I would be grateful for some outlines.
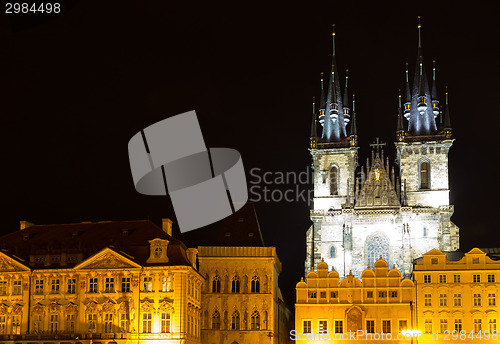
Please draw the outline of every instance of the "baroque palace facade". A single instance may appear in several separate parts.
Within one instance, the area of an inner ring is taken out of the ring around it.
[[[399,109],[397,119],[396,166],[391,166],[388,157],[384,158],[383,144],[377,140],[372,146],[372,156],[365,164],[358,165],[358,141],[355,102],[350,103],[346,75],[345,86],[342,92],[337,68],[335,45],[335,32],[333,32],[333,52],[331,72],[326,87],[321,78],[321,94],[318,114],[313,103],[310,151],[312,156],[314,173],[314,206],[310,214],[312,225],[306,233],[306,249],[305,272],[311,271],[323,259],[329,265],[335,266],[341,276],[346,277],[350,271],[359,278],[367,265],[373,268],[380,255],[403,274],[411,273],[413,260],[434,248],[445,251],[457,250],[459,246],[459,229],[451,220],[454,208],[449,199],[448,164],[448,153],[453,143],[449,113],[447,91],[443,114],[440,111],[440,104],[436,82],[436,69],[433,65],[432,82],[428,80],[423,57],[419,22],[417,58],[412,84],[409,78],[408,66],[406,70],[406,86],[403,98],[399,96]]]
[[[248,210],[244,207],[237,215],[237,222],[254,224],[244,234],[238,232],[239,228],[229,225],[218,244],[225,247],[203,246],[198,249],[188,248],[180,241],[172,236],[172,221],[163,218],[162,229],[149,221],[109,221],[54,225],[34,225],[21,220],[21,230],[0,237],[0,343],[15,344],[126,344],[177,343],[238,344],[251,340],[268,343],[287,343],[291,313],[284,303],[278,285],[281,264],[273,247],[264,247],[257,219],[247,218]]]

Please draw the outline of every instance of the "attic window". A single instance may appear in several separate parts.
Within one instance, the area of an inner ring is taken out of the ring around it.
[[[431,264],[438,264],[438,258],[431,258]]]
[[[249,237],[251,238],[254,237],[254,233],[249,233],[248,236]]]
[[[24,242],[25,241],[29,240],[30,236],[29,234],[24,234],[23,237]]]
[[[162,252],[162,248],[158,247],[155,249],[155,255],[156,257],[160,257]]]
[[[122,231],[122,235],[123,237],[127,237],[129,234],[129,233],[128,229],[123,229]]]
[[[231,233],[230,232],[226,232],[225,235],[227,237],[231,237]]]
[[[244,222],[244,218],[243,217],[239,217],[241,218],[238,218],[238,222]]]
[[[72,232],[72,237],[78,237],[79,236],[79,232]]]
[[[475,264],[479,264],[479,258],[477,257],[473,257],[472,259],[472,263]]]

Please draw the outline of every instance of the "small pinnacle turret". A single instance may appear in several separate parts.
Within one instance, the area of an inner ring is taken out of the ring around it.
[[[443,132],[445,134],[446,138],[451,138],[452,132],[450,116],[449,112],[448,93],[448,88],[446,85],[445,100],[445,105],[443,125],[444,125]]]
[[[398,141],[402,141],[404,140],[405,132],[404,128],[403,119],[401,100],[401,90],[399,90],[398,101],[398,111],[397,130],[397,139]]]
[[[350,138],[351,146],[357,146],[357,130],[356,119],[355,100],[355,94],[353,94],[353,100],[352,109],[353,113],[350,130]]]
[[[317,144],[317,118],[315,108],[315,97],[313,97],[312,108],[312,120],[311,127],[310,146],[312,148],[316,148]]]

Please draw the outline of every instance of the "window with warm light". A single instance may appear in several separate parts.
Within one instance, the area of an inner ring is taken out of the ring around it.
[[[431,333],[432,331],[432,319],[425,319],[424,324],[424,329],[426,333]]]
[[[130,277],[122,277],[121,280],[121,292],[125,292],[127,293],[131,291],[130,287],[131,279]]]
[[[446,333],[444,332],[448,331],[448,320],[446,319],[440,319],[440,333]]]
[[[126,313],[121,313],[120,316],[120,331],[123,333],[125,333],[129,331],[129,315]]]
[[[341,333],[345,332],[343,330],[343,320],[335,320],[335,333]]]
[[[474,326],[474,332],[477,333],[481,332],[482,330],[482,319],[473,319],[474,321],[473,320]]]
[[[304,320],[303,323],[303,333],[308,334],[312,333],[312,321],[310,320]]]
[[[457,307],[461,307],[462,305],[462,301],[461,294],[454,294],[454,306]]]
[[[382,332],[385,333],[391,333],[391,320],[382,320]]]
[[[89,281],[89,287],[88,292],[91,293],[97,293],[98,291],[98,279],[96,278],[90,278]]]
[[[21,295],[22,293],[22,281],[20,280],[14,280],[13,283],[13,295]]]
[[[440,294],[440,307],[446,307],[447,305],[447,294]]]
[[[403,331],[408,329],[407,324],[407,320],[399,320],[399,332]]]
[[[167,333],[171,332],[171,314],[168,312],[162,312],[161,315],[161,332],[163,333]]]
[[[113,293],[114,291],[114,278],[112,277],[106,277],[105,280],[105,288],[104,292],[107,293]]]
[[[251,315],[251,330],[259,330],[260,328],[260,316],[258,312],[259,311],[254,311]]]
[[[491,333],[497,330],[497,323],[496,319],[489,319],[488,322],[489,329],[490,333]]]
[[[58,279],[52,279],[51,282],[51,293],[54,294],[59,293],[60,285],[60,280]]]
[[[375,320],[366,320],[366,332],[369,333],[375,333]]]
[[[424,294],[424,306],[429,307],[433,306],[432,305],[432,301],[431,294]]]
[[[70,294],[75,294],[76,292],[76,279],[74,278],[68,278],[67,283],[67,293]]]
[[[113,333],[113,314],[111,313],[105,313],[104,316],[104,332],[107,333]]]
[[[52,333],[57,333],[59,329],[59,315],[57,314],[52,314],[50,315],[49,324],[49,332]]]
[[[234,293],[239,293],[240,291],[240,280],[238,276],[236,274],[234,277],[233,275],[232,281],[231,292]]]
[[[143,313],[142,320],[142,332],[145,333],[151,333],[152,331],[152,314],[150,313]]]
[[[462,331],[462,319],[455,319],[454,322],[454,330],[459,333]]]
[[[473,296],[473,305],[476,307],[480,307],[482,303],[481,300],[481,294],[479,293],[474,293]]]
[[[153,290],[153,280],[151,276],[147,276],[143,278],[143,292],[152,292]]]
[[[87,314],[88,333],[89,332],[95,333],[97,328],[97,314],[91,313],[93,314]]]
[[[496,294],[494,293],[489,293],[488,296],[488,305],[491,306],[496,306]]]
[[[0,296],[4,296],[7,295],[7,281],[0,281]]]

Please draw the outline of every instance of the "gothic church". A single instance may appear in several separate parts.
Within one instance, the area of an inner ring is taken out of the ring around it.
[[[366,166],[358,163],[358,147],[354,95],[351,104],[349,100],[347,71],[342,91],[336,62],[335,41],[335,32],[333,32],[333,51],[331,71],[326,86],[321,78],[321,93],[318,114],[313,103],[313,112],[310,145],[314,172],[314,205],[310,213],[312,224],[306,235],[307,248],[305,266],[306,273],[317,266],[322,259],[342,276],[347,276],[350,271],[358,278],[367,266],[373,268],[376,261],[381,257],[404,274],[411,273],[413,260],[432,249],[451,251],[459,248],[459,228],[450,220],[454,210],[449,200],[448,163],[448,152],[453,143],[448,106],[448,95],[447,91],[443,112],[437,95],[435,65],[432,70],[432,81],[428,79],[422,55],[421,26],[419,21],[418,30],[418,50],[415,72],[411,83],[406,66],[406,86],[403,96],[399,94],[399,109],[397,118],[396,147],[396,166],[390,166],[388,157],[384,157],[383,144],[378,141],[372,145],[371,159],[367,159]]]

